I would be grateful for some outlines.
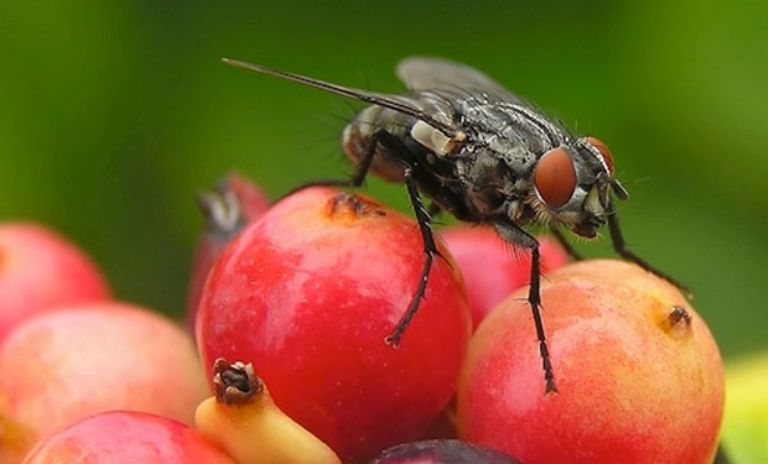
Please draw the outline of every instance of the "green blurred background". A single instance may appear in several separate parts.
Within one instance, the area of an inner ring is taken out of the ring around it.
[[[203,221],[193,199],[196,190],[208,187],[230,169],[237,168],[275,196],[310,178],[339,176],[351,170],[338,149],[338,134],[355,107],[340,98],[220,64],[220,56],[242,58],[352,86],[395,92],[401,90],[392,70],[398,59],[411,54],[437,55],[469,63],[540,105],[580,133],[596,134],[611,146],[631,200],[619,206],[626,237],[637,252],[696,289],[694,304],[710,323],[726,356],[768,345],[765,313],[768,149],[768,13],[765,2],[634,1],[451,2],[447,1],[327,2],[288,0],[277,2],[187,2],[67,0],[58,2],[0,1],[0,220],[27,219],[46,223],[74,239],[94,256],[110,279],[118,296],[174,315],[182,312],[192,250]],[[408,210],[403,188],[371,180],[367,190],[397,207]],[[577,246],[591,256],[612,256],[607,237],[596,243]]]

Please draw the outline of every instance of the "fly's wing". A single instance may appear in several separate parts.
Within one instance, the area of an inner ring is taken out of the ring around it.
[[[438,58],[420,57],[410,57],[401,61],[396,68],[397,75],[409,89],[415,92],[446,90],[452,92],[458,91],[463,93],[480,92],[485,93],[491,99],[510,103],[523,105],[527,104],[522,98],[509,91],[491,78],[469,66]]]

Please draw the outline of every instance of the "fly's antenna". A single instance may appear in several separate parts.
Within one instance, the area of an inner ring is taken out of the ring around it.
[[[283,71],[279,71],[268,67],[231,58],[222,58],[223,62],[232,66],[280,78],[325,91],[334,94],[388,108],[426,122],[431,126],[439,130],[448,137],[452,137],[457,133],[455,129],[444,123],[435,119],[422,111],[394,98],[388,96],[362,90],[342,86],[301,75]]]

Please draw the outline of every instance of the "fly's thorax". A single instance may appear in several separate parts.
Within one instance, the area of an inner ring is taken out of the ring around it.
[[[470,147],[455,157],[455,171],[458,179],[464,187],[464,196],[469,208],[474,211],[479,218],[491,218],[500,214],[504,214],[510,207],[510,203],[522,201],[530,187],[524,175],[520,175],[521,165],[526,154],[521,152],[520,156],[516,158],[516,165],[510,165],[505,157],[498,152],[487,147]],[[535,157],[531,157],[531,164],[535,161]]]
[[[466,140],[452,158],[456,166],[456,174],[464,186],[468,208],[475,211],[478,217],[491,220],[500,215],[520,225],[532,219],[533,211],[526,201],[532,187],[531,175],[541,153],[563,137],[555,127],[538,121],[528,112],[524,113],[514,106],[481,100],[466,99],[459,101],[456,108],[460,115],[461,129],[466,132]]]

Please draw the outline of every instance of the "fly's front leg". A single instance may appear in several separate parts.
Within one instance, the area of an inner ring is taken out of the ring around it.
[[[692,293],[689,288],[670,276],[651,265],[646,261],[635,254],[635,253],[628,249],[620,229],[617,215],[614,209],[607,216],[607,221],[611,237],[613,248],[621,257],[638,265],[644,269],[668,281],[680,289],[690,297]]]
[[[418,310],[422,300],[425,296],[426,289],[434,257],[440,255],[435,242],[431,227],[431,217],[422,200],[412,176],[411,168],[407,167],[404,172],[404,178],[410,200],[415,213],[423,241],[425,259],[422,268],[417,288],[405,312],[391,333],[385,340],[388,344],[397,347],[405,331]]]
[[[557,392],[556,385],[541,314],[540,279],[541,281],[539,242],[530,234],[514,224],[508,223],[506,224],[495,224],[498,234],[507,242],[530,249],[532,255],[528,299],[533,315],[545,379],[545,393]]]
[[[358,187],[362,185],[369,171],[372,164],[373,158],[379,145],[389,146],[395,144],[401,144],[397,138],[385,130],[381,129],[372,134],[367,144],[364,152],[356,166],[352,176],[348,179],[323,179],[306,182],[294,188],[283,196],[286,196],[309,187],[318,186],[353,187]]]
[[[575,250],[565,237],[560,229],[554,226],[550,226],[550,230],[552,234],[558,242],[565,250],[568,255],[575,261],[579,261],[583,259],[583,256]]]

